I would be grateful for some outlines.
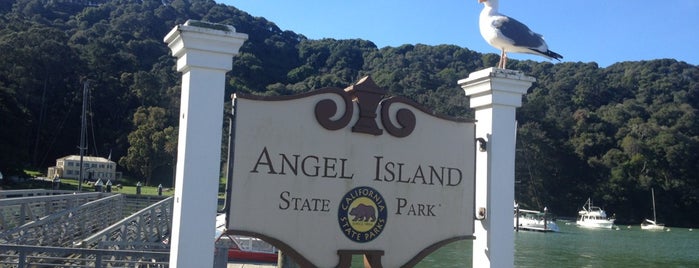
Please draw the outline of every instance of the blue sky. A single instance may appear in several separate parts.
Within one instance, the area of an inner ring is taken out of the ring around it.
[[[526,24],[534,31],[543,35],[551,50],[564,56],[563,61],[582,62],[597,62],[602,68],[617,62],[672,58],[699,66],[699,0],[614,0],[610,1],[570,0],[500,0],[500,12]],[[351,39],[358,38],[373,41],[379,48],[406,44],[452,44],[482,53],[500,53],[494,48],[489,46],[481,37],[478,28],[478,17],[483,5],[476,0],[343,0],[216,0],[217,2],[236,7],[256,17],[263,17],[274,23],[283,30],[289,30],[312,39],[330,38],[339,39]],[[547,61],[543,58],[512,53],[509,58]]]

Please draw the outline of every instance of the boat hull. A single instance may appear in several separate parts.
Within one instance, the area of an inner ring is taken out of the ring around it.
[[[515,208],[514,223],[514,229],[517,230],[531,231],[544,232],[558,232],[559,229],[556,223],[551,218],[545,219],[547,218],[546,213],[542,213],[539,211],[520,209]]]
[[[641,224],[641,228],[642,230],[657,231],[661,231],[665,230],[665,228],[664,224],[658,224],[655,222],[647,219]]]
[[[548,223],[546,228],[544,228],[543,224],[520,224],[519,228],[515,227],[515,229],[523,230],[526,231],[547,232],[559,232],[559,228],[558,227],[555,223],[551,224],[553,222],[549,223]]]
[[[592,221],[588,220],[584,220],[582,221],[577,221],[576,224],[579,227],[585,228],[600,229],[612,229],[613,225],[613,221],[611,220],[598,220]]]
[[[664,230],[665,228],[664,226],[660,225],[642,225],[641,228],[643,230],[660,231]]]
[[[228,254],[228,260],[235,261],[253,262],[270,263],[277,263],[278,257],[276,253],[244,251],[239,249],[229,249]]]

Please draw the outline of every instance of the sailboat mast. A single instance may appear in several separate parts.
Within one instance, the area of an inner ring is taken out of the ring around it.
[[[653,209],[653,215],[654,213],[653,221],[657,224],[656,214],[655,201],[654,194],[654,190],[655,189],[651,188],[652,193]]]
[[[80,167],[78,187],[78,191],[82,190],[83,175],[84,171],[83,164],[83,159],[86,147],[85,141],[86,123],[86,113],[87,95],[88,85],[89,83],[87,79],[83,82],[83,98],[81,120],[81,125],[80,144],[79,148],[80,152]]]

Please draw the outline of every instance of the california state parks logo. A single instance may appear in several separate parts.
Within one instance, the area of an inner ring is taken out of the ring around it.
[[[353,241],[361,243],[370,242],[380,235],[386,226],[387,214],[386,202],[380,193],[376,190],[370,187],[362,186],[353,189],[346,193],[340,202],[338,210],[338,220],[341,230],[347,238]]]

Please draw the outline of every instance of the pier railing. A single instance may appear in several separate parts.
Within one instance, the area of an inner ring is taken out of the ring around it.
[[[81,247],[86,248],[117,249],[141,250],[145,249],[152,250],[162,250],[168,248],[167,244],[162,242],[170,235],[173,204],[173,198],[169,197],[139,211],[84,239],[79,243]]]
[[[90,202],[98,200],[109,195],[102,193],[77,193],[54,195],[49,194],[45,195],[38,194],[34,191],[32,195],[20,197],[16,196],[18,194],[15,190],[13,194],[8,194],[9,191],[0,191],[7,196],[11,196],[14,198],[6,198],[0,199],[0,241],[5,233],[11,230],[30,223],[44,220],[51,215],[74,209]]]
[[[106,195],[99,193],[88,193],[86,194],[76,194],[74,199],[59,199],[53,200],[54,197],[60,198],[65,196],[35,197],[17,198],[1,200],[0,201],[10,201],[37,198],[43,199],[45,203],[53,203],[66,208],[46,216],[36,216],[26,223],[20,226],[0,232],[0,243],[7,244],[32,245],[37,246],[70,246],[74,243],[102,229],[107,227],[123,218],[122,209],[124,205],[124,195]],[[91,198],[98,198],[102,196],[107,197],[79,204]],[[31,202],[27,202],[21,207],[30,206]],[[53,205],[43,205],[45,209]],[[22,209],[21,211],[33,211],[30,209]]]
[[[40,196],[55,195],[68,194],[72,194],[76,191],[64,190],[57,190],[35,189],[22,189],[20,190],[6,190],[0,191],[0,199],[11,198],[23,197]]]
[[[168,263],[169,259],[169,252],[141,251],[119,250],[107,250],[53,247],[14,245],[0,245],[0,267],[15,267],[19,268],[32,267],[93,267],[97,268],[106,267],[169,267]]]
[[[162,241],[170,235],[173,203],[173,198],[138,196],[112,195],[58,212],[4,232],[0,232],[0,267],[59,267],[168,267],[169,246]],[[140,209],[135,213],[124,219],[124,211]]]

